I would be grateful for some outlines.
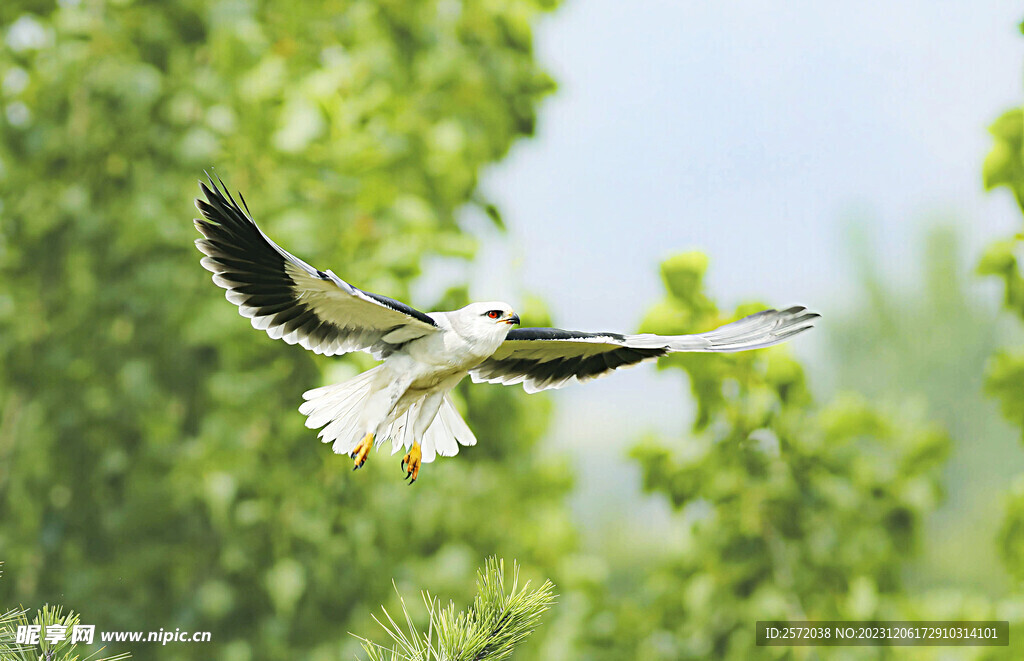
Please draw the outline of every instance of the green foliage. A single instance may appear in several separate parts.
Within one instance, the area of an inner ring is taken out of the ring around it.
[[[1006,112],[994,122],[990,130],[994,139],[992,148],[985,162],[984,179],[987,188],[1006,187],[1012,192],[1020,207],[1024,211],[1024,108],[1015,108]],[[988,363],[986,385],[987,391],[998,400],[1007,419],[1024,429],[1024,349],[1016,347],[994,352]],[[1024,281],[1017,256],[1024,236],[1019,233],[1011,237],[993,242],[984,253],[978,265],[978,273],[1001,279],[1004,291],[1004,307],[1020,319],[1024,321]],[[1018,581],[1018,588],[1024,578],[1024,475],[1006,499],[1006,513],[999,536],[999,544],[1006,567]]]
[[[17,626],[26,612],[24,609],[7,609],[0,612],[0,660],[7,661],[18,658],[25,647],[16,642],[16,638]],[[3,561],[0,561],[0,579],[3,575]]]
[[[999,187],[1009,188],[1020,207],[1024,211],[1024,108],[1015,108],[1005,113],[994,122],[990,129],[994,144],[984,162],[983,173],[984,186],[989,190]],[[1021,275],[1016,254],[1023,236],[1019,234],[1013,237],[993,242],[986,250],[978,265],[978,274],[998,277],[1003,281],[1006,307],[1024,319],[1024,279]]]
[[[24,609],[11,609],[0,613],[0,661],[20,661],[29,648],[16,642],[17,638],[17,627],[21,624],[26,622],[25,614],[28,612]]]
[[[1024,209],[1024,109],[1018,108],[1005,113],[989,128],[995,142],[985,162],[984,179],[987,188],[1006,187],[1012,192],[1019,205]],[[994,353],[988,364],[986,388],[999,402],[1006,417],[1016,424],[1024,426],[1024,353],[1014,350],[1002,350]],[[1018,234],[1009,238],[993,242],[985,251],[978,265],[978,274],[1001,279],[1004,291],[1004,307],[1024,320],[1024,281],[1017,256],[1024,235]],[[1013,570],[1024,576],[1024,568]]]
[[[1019,479],[1017,483],[1007,498],[1007,511],[999,535],[998,542],[1005,564],[1018,581],[1024,581],[1024,479]]]
[[[1003,414],[1015,424],[1024,427],[1024,353],[1020,349],[1012,351],[1003,350],[995,352],[988,363],[986,386],[989,392],[1000,400]]]
[[[998,415],[998,406],[984,394],[985,361],[1002,341],[997,310],[981,293],[984,284],[973,277],[962,256],[962,237],[954,225],[945,222],[930,225],[913,244],[920,250],[915,279],[897,284],[883,278],[878,247],[863,231],[864,223],[849,224],[846,242],[858,284],[858,296],[843,296],[823,310],[826,321],[820,336],[827,348],[814,373],[817,383],[830,382],[832,389],[854,390],[873,401],[893,402],[922,409],[929,419],[942,424],[954,440],[951,454],[944,471],[944,490],[953,495],[930,517],[920,559],[911,570],[912,581],[917,587],[939,585],[1004,595],[1008,581],[993,543],[977,543],[977,539],[993,540],[1002,514],[992,503],[1003,497],[1013,477],[1024,467],[1024,461],[1016,442],[1017,432]]]
[[[72,642],[70,633],[73,627],[81,623],[79,614],[70,611],[65,615],[62,608],[47,605],[38,610],[31,622],[27,619],[27,611],[11,611],[0,618],[0,661],[37,661],[42,658],[48,661],[122,661],[132,657],[128,652],[107,657],[97,658],[103,647],[85,656],[82,644]],[[31,624],[41,626],[40,641],[38,645],[30,646],[12,644],[19,626],[27,626]],[[52,643],[45,640],[45,633],[50,626],[58,626],[68,633],[62,640]]]
[[[979,261],[977,269],[978,274],[984,276],[994,276],[1003,280],[1004,288],[1004,306],[1019,316],[1024,317],[1024,278],[1022,278],[1015,253],[1020,236],[1006,240],[996,241],[989,245]]]
[[[80,624],[80,616],[73,612],[63,613],[63,608],[44,605],[30,622],[27,617],[28,609],[10,609],[0,613],[0,661],[36,661],[44,657],[47,661],[121,661],[130,658],[131,654],[123,653],[111,657],[95,658],[105,648],[101,648],[86,656],[82,656],[81,644],[71,642],[70,632],[74,626]],[[41,633],[39,643],[35,645],[17,643],[17,628],[31,625],[39,625]],[[54,642],[47,641],[45,634],[47,627],[59,625],[66,634],[61,641]],[[3,561],[0,561],[0,579],[3,575]]]
[[[481,445],[426,467],[414,489],[402,486],[398,458],[375,453],[359,475],[315,439],[296,411],[301,392],[366,366],[365,356],[326,361],[252,331],[199,266],[191,222],[197,177],[213,164],[232,189],[241,189],[267,233],[312,263],[332,268],[359,286],[405,298],[425,256],[471,257],[476,243],[456,223],[456,211],[468,204],[489,208],[475,187],[481,168],[504,155],[514,139],[532,132],[537,102],[553,85],[533,60],[530,25],[554,3],[543,0],[288,2],[201,1],[44,3],[16,0],[0,4],[0,202],[0,542],[11,576],[0,585],[0,602],[66,603],[107,629],[187,628],[216,631],[213,644],[175,646],[174,658],[272,658],[335,659],[358,649],[344,631],[364,628],[370,604],[384,600],[391,577],[459,595],[466,589],[461,578],[490,553],[515,555],[529,571],[550,568],[575,541],[561,497],[571,485],[565,466],[534,451],[547,420],[547,404],[510,389],[479,388],[459,393]]]
[[[901,611],[903,567],[918,545],[923,519],[940,498],[938,475],[950,445],[946,434],[910,409],[881,409],[857,395],[843,395],[825,406],[814,404],[801,367],[785,345],[767,350],[727,355],[677,354],[661,359],[660,368],[686,374],[699,407],[691,436],[669,441],[649,437],[631,453],[642,468],[645,489],[669,500],[683,543],[656,566],[647,568],[648,576],[596,610],[589,623],[590,646],[584,656],[599,659],[738,659],[779,658],[779,650],[755,647],[752,623],[759,619],[846,619],[895,618]],[[662,267],[669,295],[654,307],[643,325],[643,331],[678,334],[701,331],[765,307],[745,304],[729,315],[720,313],[700,286],[707,259],[692,253],[669,260]]]
[[[383,611],[387,623],[379,622],[395,644],[389,649],[363,638],[363,647],[370,661],[497,661],[510,657],[515,647],[526,639],[539,626],[541,617],[554,603],[553,585],[548,581],[531,591],[529,580],[519,589],[519,566],[513,562],[513,583],[506,591],[504,562],[490,557],[484,568],[478,571],[477,594],[469,610],[456,613],[454,602],[443,608],[438,599],[427,593],[423,594],[429,620],[429,628],[425,633],[417,629],[402,599],[401,603],[409,634],[405,633],[387,611]]]
[[[982,175],[985,187],[990,190],[999,186],[1006,186],[1012,191],[1018,203],[1024,210],[1024,188],[1021,184],[1024,180],[1024,167],[1022,167],[1021,155],[1024,148],[1024,110],[1017,108],[1006,112],[995,121],[989,129],[994,139],[994,144],[984,162]]]

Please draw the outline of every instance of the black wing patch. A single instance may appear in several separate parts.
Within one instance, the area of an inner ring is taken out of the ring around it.
[[[549,328],[523,328],[510,331],[505,341],[497,352],[474,369],[471,374],[474,381],[512,385],[522,382],[528,393],[553,388],[559,388],[574,382],[583,382],[609,374],[616,369],[655,359],[669,352],[666,347],[636,347],[626,346],[625,336],[614,333],[589,333]]]
[[[239,306],[239,313],[250,319],[253,327],[265,331],[273,338],[300,345],[317,353],[334,355],[363,349],[383,356],[406,341],[440,330],[430,316],[401,302],[356,288],[330,272],[317,269],[279,247],[262,232],[252,219],[244,202],[245,211],[224,191],[211,181],[210,186],[199,182],[205,199],[197,199],[195,204],[205,219],[195,221],[196,227],[205,238],[196,240],[197,247],[205,256],[200,263],[213,274],[213,282],[226,290],[226,299]]]
[[[397,300],[353,287],[355,289],[365,296],[386,307],[414,318],[426,324],[437,327],[435,320],[425,313]]]
[[[613,339],[621,342],[625,340],[625,336],[617,333],[590,333],[579,331],[568,331],[556,328],[534,327],[512,329],[508,334],[506,340],[576,340]]]

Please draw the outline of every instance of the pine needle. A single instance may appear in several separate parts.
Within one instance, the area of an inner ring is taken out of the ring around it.
[[[489,557],[484,568],[478,571],[477,594],[472,607],[457,613],[453,602],[443,608],[437,598],[424,592],[423,598],[428,612],[429,626],[426,634],[418,631],[401,596],[399,597],[408,630],[407,635],[383,607],[383,621],[374,616],[375,621],[385,630],[393,644],[389,648],[359,636],[368,661],[499,661],[509,657],[517,645],[521,643],[539,626],[542,615],[555,603],[554,586],[550,581],[531,591],[529,581],[519,587],[519,565],[513,561],[511,586],[506,590],[504,561]]]
[[[70,635],[55,643],[46,643],[44,635],[40,635],[40,642],[36,645],[26,645],[17,643],[17,630],[19,626],[39,625],[44,633],[49,626],[60,625],[69,633],[74,626],[80,623],[80,616],[71,610],[64,616],[63,607],[44,605],[30,622],[28,618],[29,609],[11,609],[0,614],[0,661],[37,661],[42,658],[48,661],[123,661],[131,656],[127,653],[100,659],[95,658],[104,648],[99,649],[87,656],[82,656],[81,645],[70,642]],[[0,576],[2,576],[2,561],[0,561]]]

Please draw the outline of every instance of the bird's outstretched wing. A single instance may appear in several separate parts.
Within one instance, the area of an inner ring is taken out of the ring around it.
[[[820,316],[801,307],[793,307],[782,311],[765,310],[705,333],[691,335],[663,336],[650,334],[626,335],[611,333],[590,333],[548,328],[523,328],[510,331],[505,341],[494,354],[470,372],[474,381],[511,385],[522,383],[527,392],[558,388],[576,382],[583,382],[606,375],[618,368],[630,366],[674,352],[733,352],[766,347],[782,342],[812,327],[814,319]]]
[[[211,181],[209,185],[199,182],[205,199],[196,199],[196,205],[204,219],[195,219],[195,226],[205,238],[195,240],[203,255],[201,265],[213,273],[213,282],[226,290],[226,298],[238,306],[241,315],[250,318],[252,326],[290,344],[298,344],[316,353],[334,355],[366,349],[377,355],[386,355],[395,345],[441,330],[430,316],[398,301],[359,289],[342,280],[330,271],[320,271],[281,248],[265,235],[229,194]]]

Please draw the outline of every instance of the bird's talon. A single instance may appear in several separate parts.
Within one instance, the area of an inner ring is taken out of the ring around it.
[[[369,452],[372,448],[374,435],[369,432],[356,447],[350,455],[354,460],[354,465],[353,470],[356,470],[362,467],[365,463]]]
[[[415,482],[418,477],[421,464],[421,458],[422,456],[419,443],[414,443],[409,451],[402,460],[402,467],[406,472],[406,479],[411,479],[409,484]]]

